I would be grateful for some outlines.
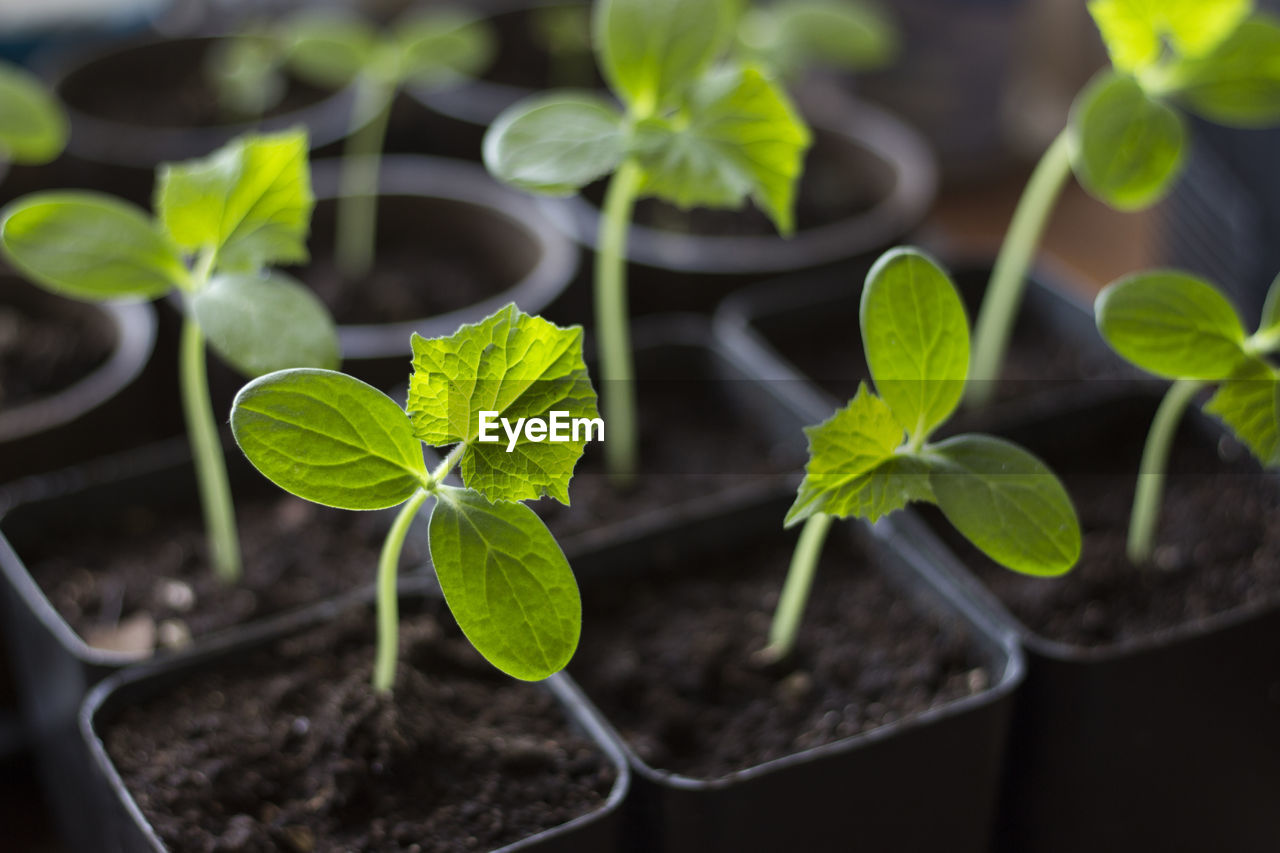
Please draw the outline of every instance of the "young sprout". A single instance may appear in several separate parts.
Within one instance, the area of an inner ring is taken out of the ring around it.
[[[744,13],[737,35],[737,48],[742,57],[771,69],[787,80],[793,79],[814,65],[851,72],[866,71],[886,66],[899,50],[898,34],[892,22],[878,7],[855,0],[779,0],[771,3],[754,5]]]
[[[305,132],[239,138],[207,158],[159,167],[154,217],[133,205],[102,194],[70,191],[41,192],[18,199],[5,209],[0,224],[0,245],[11,264],[38,284],[56,293],[92,302],[120,298],[156,298],[177,290],[185,312],[180,354],[181,394],[210,543],[211,560],[219,576],[230,583],[240,576],[240,553],[228,480],[206,378],[205,341],[232,366],[251,377],[289,366],[336,366],[339,359],[336,330],[324,306],[306,287],[266,266],[304,261],[312,204]]]
[[[215,40],[205,58],[205,74],[219,101],[221,107],[231,118],[258,119],[283,101],[288,85],[284,74],[285,48],[267,23],[256,23],[247,26],[238,34]]]
[[[439,87],[476,74],[490,63],[494,41],[487,27],[467,15],[453,10],[434,10],[410,17],[382,33],[360,18],[331,11],[305,11],[280,24],[289,64],[295,74],[316,86],[338,89],[355,83],[355,98],[344,155],[337,219],[336,262],[344,275],[357,280],[373,267],[380,161],[393,102],[398,91],[409,83]]]
[[[1074,508],[1061,482],[1039,459],[1012,443],[985,435],[965,434],[934,442],[929,437],[950,418],[961,400],[969,364],[969,330],[962,301],[947,274],[926,256],[910,248],[890,250],[869,272],[861,300],[860,323],[866,357],[876,389],[874,393],[863,384],[851,402],[823,424],[807,428],[810,457],[796,500],[784,520],[787,528],[805,521],[773,622],[768,645],[759,655],[764,662],[781,660],[792,650],[824,540],[834,517],[859,517],[873,522],[915,500],[937,505],[957,531],[993,560],[1018,573],[1048,577],[1067,573],[1080,558],[1081,534]]]
[[[811,134],[783,92],[759,67],[714,64],[735,33],[737,0],[596,0],[593,30],[599,65],[622,108],[609,98],[584,92],[554,92],[531,97],[505,111],[487,131],[483,155],[489,171],[503,181],[535,193],[564,196],[610,174],[595,265],[595,308],[602,380],[609,386],[604,402],[611,434],[605,449],[610,472],[620,485],[629,482],[637,470],[635,394],[628,328],[625,265],[627,236],[636,200],[655,196],[680,206],[737,207],[752,199],[785,235],[793,230],[793,196]]]
[[[52,161],[62,152],[68,137],[68,122],[57,102],[34,75],[16,66],[0,61],[0,163],[11,162],[23,165],[39,165]]]
[[[568,484],[587,439],[581,433],[564,442],[527,430],[506,442],[488,442],[482,420],[498,417],[518,422],[562,411],[567,418],[597,420],[596,399],[582,356],[582,328],[563,329],[510,305],[478,324],[463,326],[449,338],[412,337],[413,369],[406,412],[382,392],[344,374],[321,370],[288,370],[261,377],[241,389],[230,416],[235,439],[250,462],[281,488],[313,502],[349,510],[374,510],[403,505],[383,545],[377,575],[378,642],[373,684],[382,693],[393,687],[397,653],[396,571],[405,537],[415,515],[428,497],[436,500],[429,524],[429,547],[439,585],[462,631],[481,654],[503,672],[524,680],[542,679],[565,667],[577,646],[582,612],[575,579],[559,546],[537,515],[521,502],[548,496],[568,505]],[[452,448],[440,465],[427,471],[422,444]],[[446,485],[446,477],[460,466],[464,488]]]
[[[1242,441],[1265,468],[1280,467],[1280,374],[1266,359],[1280,351],[1280,276],[1270,289],[1257,332],[1248,336],[1234,307],[1212,284],[1176,270],[1141,273],[1109,285],[1098,297],[1094,308],[1099,332],[1119,355],[1145,371],[1174,381],[1157,410],[1143,452],[1128,535],[1127,555],[1134,564],[1148,564],[1153,553],[1167,465],[1173,439],[1185,409],[1204,388],[1217,387],[1203,408],[1217,417]]]
[[[974,359],[967,401],[982,406],[992,395],[1021,298],[1026,275],[1058,195],[1072,171],[1086,190],[1112,207],[1124,211],[1146,208],[1166,194],[1182,171],[1187,142],[1184,118],[1175,105],[1216,123],[1234,127],[1255,128],[1280,124],[1280,19],[1252,11],[1252,0],[1092,0],[1088,7],[1106,42],[1113,66],[1097,75],[1074,100],[1068,125],[1046,151],[1024,190],[998,257],[976,325]]]

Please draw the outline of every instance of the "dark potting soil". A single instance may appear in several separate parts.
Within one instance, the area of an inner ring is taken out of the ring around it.
[[[162,508],[137,504],[89,521],[88,529],[45,537],[24,553],[33,576],[59,613],[91,645],[143,652],[155,647],[181,646],[188,640],[255,619],[353,591],[374,582],[379,551],[391,519],[386,514],[348,512],[322,507],[288,495],[237,501],[237,516],[244,569],[242,582],[230,586],[217,580],[207,560],[205,528],[196,507]],[[411,532],[401,562],[403,573],[425,562],[425,549]]]
[[[977,657],[965,626],[920,611],[876,570],[873,563],[836,528],[825,547],[792,661],[784,668],[766,670],[751,663],[751,655],[764,644],[793,549],[794,536],[752,542],[683,563],[663,562],[649,575],[584,585],[584,633],[570,672],[649,766],[707,780],[863,732],[986,689],[993,679]]]
[[[1075,503],[1084,536],[1082,557],[1072,573],[1057,579],[1032,579],[1001,569],[954,535],[937,514],[930,514],[933,524],[986,584],[1029,629],[1044,637],[1075,646],[1096,648],[1140,640],[1228,611],[1274,605],[1280,598],[1280,493],[1274,478],[1265,476],[1234,441],[1223,437],[1218,446],[1195,440],[1184,425],[1171,460],[1152,566],[1137,568],[1126,557],[1127,532],[1146,423],[1135,423],[1130,430],[1109,429],[1091,443],[1075,440],[1073,451],[1054,446],[1045,458],[1062,478]],[[1063,457],[1072,452],[1075,464]]]
[[[144,127],[167,128],[189,128],[212,127],[246,121],[244,116],[229,113],[222,107],[207,78],[206,58],[214,39],[178,39],[141,45],[91,61],[70,73],[59,85],[59,94],[69,106],[89,116]],[[309,106],[332,94],[291,78],[281,102],[268,111],[267,116],[281,115]]]
[[[393,695],[381,696],[371,689],[374,618],[360,607],[339,620],[191,678],[170,691],[126,708],[104,733],[107,749],[146,817],[174,853],[393,851],[487,851],[567,822],[600,806],[608,797],[616,772],[595,744],[570,730],[563,710],[547,690],[503,676],[477,655],[443,612],[402,619],[400,659]]]
[[[368,276],[353,282],[338,269],[333,258],[336,206],[330,199],[317,203],[313,220],[312,263],[292,271],[321,297],[339,324],[395,323],[434,316],[471,305],[507,290],[523,278],[536,262],[535,250],[527,236],[506,220],[470,205],[445,200],[405,196],[386,196],[379,198],[377,260]]]
[[[0,276],[0,408],[7,409],[60,391],[88,375],[109,357],[114,341],[113,330],[98,310],[72,301],[44,295],[32,286],[12,276]]]

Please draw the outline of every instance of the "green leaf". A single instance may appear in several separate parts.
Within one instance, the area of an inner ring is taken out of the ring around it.
[[[314,201],[310,181],[306,131],[298,130],[278,134],[240,137],[206,158],[161,166],[157,178],[156,207],[161,220],[179,247],[192,252],[212,248],[218,251],[218,269],[247,272],[269,264],[301,263],[308,259],[306,243]]]
[[[1170,190],[1183,165],[1186,133],[1183,120],[1175,110],[1149,97],[1134,79],[1104,71],[1081,92],[1071,110],[1070,125],[1073,170],[1085,189],[1101,200],[1120,210],[1137,210],[1153,204]]]
[[[217,93],[221,107],[237,116],[258,117],[279,104],[285,95],[288,84],[281,70],[284,61],[282,44],[272,34],[254,31],[215,40],[205,56],[205,72]]]
[[[486,167],[498,179],[527,191],[549,195],[568,195],[613,171],[622,161],[627,143],[621,116],[614,105],[599,96],[585,93],[555,93],[528,98],[506,110],[497,118],[486,133],[483,150]]]
[[[1245,334],[1241,321],[1229,301],[1211,285],[1191,275],[1174,271],[1159,271],[1137,274],[1111,284],[1100,293],[1095,303],[1096,321],[1102,336],[1117,353],[1140,368],[1159,376],[1174,379],[1220,380],[1231,374],[1247,356],[1242,349]]]
[[[490,64],[496,51],[496,39],[488,24],[471,16],[447,9],[438,9],[411,17],[395,26],[394,37],[399,49],[402,77],[420,84],[440,85],[480,75]]]
[[[796,186],[811,139],[811,133],[783,91],[757,69],[725,67],[706,75],[689,94],[688,119],[650,118],[639,125],[635,152],[645,173],[641,193],[656,196],[680,206],[737,207],[749,196],[773,221],[783,235],[794,231],[793,209]]]
[[[526,315],[512,304],[479,323],[462,327],[451,337],[427,340],[415,334],[412,340],[414,372],[409,385],[408,408],[417,438],[436,447],[462,442],[468,446],[460,462],[464,483],[494,501],[518,501],[549,496],[569,505],[568,484],[587,441],[585,432],[574,442],[531,441],[522,430],[511,452],[504,428],[496,429],[497,442],[479,441],[480,412],[497,412],[497,417],[508,419],[513,429],[521,418],[548,418],[553,411],[566,412],[568,418],[598,419],[596,398],[582,355],[582,328],[563,329],[543,319]]]
[[[290,67],[301,78],[314,85],[324,88],[336,89],[347,85],[373,61],[378,43],[377,33],[372,26],[360,18],[331,10],[308,10],[293,16],[284,22],[284,30],[289,43],[288,54]]]
[[[400,505],[425,483],[427,476],[422,449],[406,413],[389,397],[366,383],[333,371],[304,368],[274,372],[249,382],[236,396],[231,413],[231,429],[242,452],[261,473],[281,488],[310,501],[343,509],[374,510]]]
[[[4,253],[11,264],[34,281],[55,292],[80,299],[97,300],[127,297],[155,298],[186,281],[188,276],[176,246],[140,208],[102,194],[75,192],[45,192],[27,196],[6,207],[0,229]]]
[[[937,462],[932,466],[931,485],[939,507],[954,527],[979,549],[1003,566],[1026,575],[1055,576],[1068,572],[1080,558],[1081,532],[1071,500],[1057,477],[1033,455],[1011,443],[986,436],[962,435],[937,444],[931,451]]]
[[[1183,56],[1204,56],[1227,38],[1252,10],[1252,0],[1092,0],[1088,7],[1106,43],[1113,65],[1120,71],[1132,72],[1151,67],[1162,59],[1166,38],[1177,53]]]
[[[1280,332],[1280,275],[1278,275],[1269,288],[1262,313],[1262,318],[1258,329],[1258,333],[1275,332]]]
[[[818,513],[824,513],[841,517],[858,516],[874,521],[914,500],[932,500],[927,471],[915,458],[897,454],[903,438],[903,430],[888,405],[869,391],[864,384],[846,407],[818,426],[805,428],[809,443],[809,461],[795,501],[783,522],[788,528]]]
[[[1205,411],[1221,419],[1241,442],[1245,444],[1264,467],[1280,467],[1280,378],[1272,367],[1260,359],[1250,359],[1222,384],[1205,406]]]
[[[1175,68],[1172,76],[1177,92],[1191,110],[1216,123],[1242,128],[1262,128],[1280,124],[1280,21],[1259,16],[1244,23],[1212,53],[1201,58],[1186,60]]]
[[[699,78],[725,46],[734,29],[733,6],[725,0],[599,0],[593,22],[593,32],[601,67],[612,88],[641,119],[680,101],[689,85]]]
[[[963,394],[970,358],[969,328],[964,306],[948,275],[931,259],[917,250],[904,248],[887,252],[870,271],[861,299],[860,320],[865,353],[877,391],[913,438],[922,441],[954,412]]]
[[[429,544],[432,561],[445,599],[464,635],[488,662],[512,677],[530,681],[544,679],[564,668],[577,648],[581,625],[581,606],[576,580],[558,544],[536,514],[522,503],[491,503],[474,490],[441,486],[429,523]]]
[[[274,272],[268,275],[252,274],[232,274],[216,276],[191,298],[190,309],[209,344],[225,360],[243,374],[252,377],[292,367],[336,368],[340,360],[337,333],[327,309],[311,290],[284,274]]]
[[[66,143],[69,130],[67,120],[55,98],[48,92],[39,79],[27,71],[5,62],[0,62],[0,160],[9,160],[22,164],[38,165],[51,161],[59,155]]]
[[[897,32],[889,19],[877,7],[850,0],[785,0],[748,11],[738,31],[740,43],[748,55],[786,77],[794,77],[810,66],[818,65],[857,71],[882,67],[892,59],[898,48]]]

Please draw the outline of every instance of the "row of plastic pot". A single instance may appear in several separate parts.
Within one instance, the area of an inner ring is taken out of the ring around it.
[[[901,514],[873,528],[849,524],[824,560],[793,669],[763,670],[749,660],[780,586],[791,544],[780,523],[803,458],[803,425],[825,417],[864,373],[855,336],[828,337],[826,329],[856,328],[857,275],[769,282],[729,300],[712,330],[701,318],[649,318],[638,325],[639,384],[646,477],[626,496],[615,496],[590,453],[574,481],[576,512],[546,516],[580,577],[585,619],[580,649],[566,676],[532,687],[481,674],[437,617],[428,569],[405,576],[408,677],[395,702],[424,702],[399,714],[363,693],[373,631],[366,593],[342,594],[370,574],[381,518],[304,517],[245,470],[239,478],[242,517],[285,555],[250,557],[286,589],[303,577],[329,602],[237,629],[205,624],[209,639],[159,657],[91,648],[72,626],[137,594],[152,598],[156,638],[197,626],[186,581],[171,580],[198,523],[179,521],[193,491],[182,449],[123,456],[56,479],[9,511],[2,522],[5,619],[48,788],[63,826],[82,833],[81,850],[163,850],[190,827],[211,820],[230,850],[243,822],[268,823],[280,849],[356,848],[443,830],[415,822],[413,807],[445,796],[439,774],[468,795],[450,808],[487,814],[476,849],[869,850],[1272,850],[1280,828],[1273,804],[1280,780],[1275,648],[1280,621],[1274,602],[1183,622],[1154,612],[1185,591],[1166,577],[1136,584],[1151,606],[1098,615],[1089,595],[1044,581],[1011,580],[946,538],[930,515]],[[1158,398],[1128,375],[1096,341],[1087,312],[1059,291],[1041,285],[1030,298],[1014,346],[1015,369],[998,405],[969,423],[1024,443],[1062,473],[1082,515],[1088,564],[1123,525],[1134,457]],[[1229,461],[1228,483],[1275,505],[1275,483],[1249,470],[1220,433],[1201,421],[1183,430],[1170,489],[1209,490],[1189,506],[1232,502],[1209,472]],[[123,534],[150,557],[143,590],[84,590],[83,565],[110,558],[108,543]],[[1059,625],[1034,625],[1027,616],[1079,604],[1071,629],[1097,635],[1067,642]],[[513,839],[533,801],[565,821]],[[513,705],[543,715],[523,735],[493,717]],[[221,601],[220,611],[252,613],[267,602]],[[459,781],[458,762],[479,765],[479,782]],[[440,708],[472,701],[462,723]],[[322,815],[324,839],[299,814]],[[74,537],[83,553],[57,557]]]

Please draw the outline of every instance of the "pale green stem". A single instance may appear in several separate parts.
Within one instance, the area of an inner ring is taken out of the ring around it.
[[[820,513],[809,518],[802,531],[792,558],[788,573],[775,613],[770,632],[768,645],[758,654],[761,662],[772,663],[785,659],[793,649],[810,592],[824,543],[833,521],[833,516]]]
[[[235,516],[226,467],[207,383],[204,337],[197,323],[188,313],[183,325],[180,356],[181,393],[209,543],[210,559],[219,578],[228,584],[238,581],[241,575],[241,562]]]
[[[641,170],[636,160],[626,159],[610,180],[606,195],[595,263],[595,307],[601,375],[604,385],[603,409],[609,433],[605,446],[607,466],[615,485],[623,488],[632,482],[638,465],[638,441],[636,415],[636,395],[628,318],[626,268],[627,236],[641,181]]]
[[[378,193],[381,157],[396,89],[362,75],[357,82],[355,101],[352,110],[351,132],[344,149],[336,221],[335,258],[340,271],[348,280],[357,280],[368,274],[374,263],[376,238]]]
[[[461,441],[429,476],[430,488],[438,486],[459,463],[467,448],[467,444]]]
[[[1063,130],[1044,154],[1028,182],[1017,207],[996,261],[975,326],[973,354],[965,401],[972,406],[985,406],[993,394],[1025,287],[1026,279],[1052,210],[1071,172],[1069,131]]]
[[[1133,564],[1142,565],[1149,561],[1154,548],[1168,460],[1176,431],[1185,411],[1195,395],[1203,386],[1202,382],[1190,380],[1177,380],[1164,396],[1150,427],[1141,462],[1128,534],[1127,555]]]
[[[409,528],[429,493],[419,488],[401,508],[384,542],[379,559],[377,582],[377,643],[373,682],[374,690],[380,693],[389,693],[394,685],[398,650],[398,593],[397,586],[398,568],[404,544]]]

